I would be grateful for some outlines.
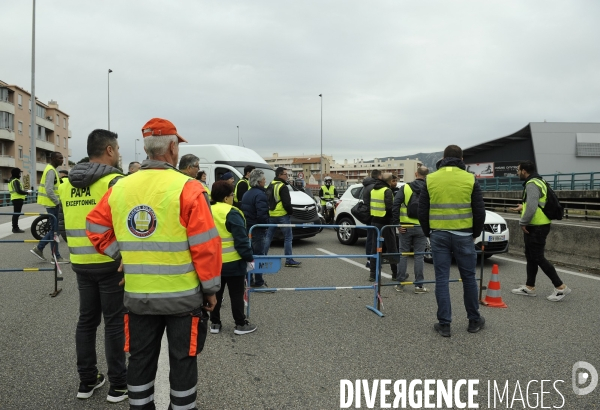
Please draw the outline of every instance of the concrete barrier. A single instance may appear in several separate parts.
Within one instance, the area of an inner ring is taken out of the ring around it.
[[[553,224],[547,239],[545,251],[546,258],[551,261],[574,265],[589,268],[600,269],[600,227],[589,226],[591,227],[567,224]],[[509,253],[524,256],[524,248],[523,233],[519,225],[518,219],[506,219],[510,232]]]

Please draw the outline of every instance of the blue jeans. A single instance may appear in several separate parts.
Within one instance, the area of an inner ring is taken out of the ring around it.
[[[55,216],[55,218],[49,217],[54,225],[52,230],[50,230],[41,240],[54,240],[54,231],[58,234],[59,225],[58,227],[58,220],[59,216],[58,207],[46,207],[47,213]],[[51,244],[51,251],[55,254],[57,258],[61,257],[58,248],[58,244],[53,241]],[[49,242],[40,242],[37,246],[41,252]]]
[[[479,312],[478,289],[477,282],[475,278],[477,257],[472,236],[460,236],[444,231],[432,231],[430,237],[435,274],[436,286],[435,293],[438,306],[437,317],[440,324],[451,324],[452,316],[449,286],[450,269],[453,256],[456,260],[463,286],[463,297],[468,320],[478,320],[480,316]]]
[[[253,252],[253,255],[264,255],[266,232],[267,228],[254,228],[251,233],[252,237],[251,240],[251,244]],[[263,274],[253,274],[255,286],[260,286],[264,284]]]
[[[103,315],[104,318],[104,341],[106,360],[108,368],[107,376],[112,386],[123,387],[127,385],[126,374],[124,320],[125,309],[123,303],[124,288],[118,284],[123,277],[123,273],[115,272],[107,274],[88,273],[84,274],[76,274],[80,298],[79,318],[76,329],[76,344],[77,366],[79,377],[82,382],[91,384],[95,382],[98,372],[96,350],[96,334]]]
[[[293,239],[291,227],[284,227],[280,228],[284,236],[284,253],[287,257],[287,255],[292,255],[292,239]],[[267,255],[273,237],[276,229],[279,229],[276,227],[269,227],[267,229],[265,241],[264,251],[263,255]],[[291,219],[289,215],[283,215],[285,216],[274,217],[270,217],[269,224],[290,224]],[[290,257],[286,258],[286,263],[294,260]]]
[[[419,225],[412,228],[407,228],[407,232],[399,234],[400,240],[400,253],[410,252],[411,244],[415,253],[425,251],[427,239]],[[415,278],[414,282],[421,282],[424,280],[424,257],[423,253],[418,255],[414,255],[414,272]],[[407,267],[407,256],[400,256],[400,261],[398,265],[398,280],[402,282],[408,278]],[[423,286],[423,284],[419,284],[417,283],[416,286]]]

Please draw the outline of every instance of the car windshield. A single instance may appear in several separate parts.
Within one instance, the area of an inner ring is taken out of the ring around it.
[[[266,181],[265,186],[265,187],[269,185],[271,181],[275,178],[275,174],[274,170],[266,165],[265,164],[265,168],[259,167],[258,169],[262,170],[264,172]],[[236,167],[236,169],[241,173],[239,174],[244,175],[244,167]]]

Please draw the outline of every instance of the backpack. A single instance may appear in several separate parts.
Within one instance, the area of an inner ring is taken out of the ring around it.
[[[351,214],[359,221],[364,224],[368,224],[371,219],[369,206],[368,206],[361,200],[351,208]]]
[[[545,207],[541,208],[546,217],[551,220],[562,220],[564,213],[564,206],[560,202],[555,192],[545,180],[540,178],[546,186],[547,190],[547,199]]]
[[[418,192],[414,190],[413,189],[411,197],[409,201],[406,205],[407,211],[407,216],[410,218],[414,219],[418,219],[419,202],[420,194],[420,189]],[[410,188],[411,188],[412,191],[412,185]]]

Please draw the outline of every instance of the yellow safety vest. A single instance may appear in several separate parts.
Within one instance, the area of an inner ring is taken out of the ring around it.
[[[426,182],[430,198],[430,206],[429,217],[431,229],[444,230],[458,230],[473,228],[473,220],[471,204],[471,197],[475,181],[474,175],[459,168],[454,166],[446,166],[429,175]]]
[[[226,218],[228,213],[233,209],[240,213],[245,222],[245,219],[241,211],[237,208],[222,202],[216,202],[211,208],[215,225],[222,240],[222,259],[223,263],[231,262],[242,259],[241,257],[234,247],[234,239],[232,233],[227,230],[226,225]]]
[[[243,178],[239,180],[235,187],[234,193],[234,197],[235,201],[239,203],[241,202],[241,198],[238,198],[238,187],[241,183],[245,183],[248,187],[248,189],[250,188],[248,179]]]
[[[374,189],[371,191],[370,210],[370,215],[376,217],[384,217],[386,213],[385,200],[385,191],[391,189],[388,187],[382,187],[384,188]]]
[[[18,180],[16,177],[9,182],[9,186],[10,198],[12,200],[19,199],[23,199],[27,198],[27,195],[18,194],[16,190],[13,182]]]
[[[539,204],[534,215],[532,219],[529,223],[529,225],[546,225],[551,223],[551,221],[543,212],[542,208],[544,208],[546,204],[547,200],[547,189],[546,184],[542,181],[536,178],[533,178],[526,182],[528,184],[532,183],[539,187],[541,191],[541,196],[539,200]],[[523,192],[523,206],[521,215],[522,217],[525,213],[527,205],[526,196],[526,188]]]
[[[202,299],[200,282],[192,261],[186,228],[180,223],[180,196],[184,186],[191,178],[175,170],[158,170],[150,169],[139,171],[125,178],[115,185],[108,200],[112,215],[114,230],[123,261],[125,277],[124,304],[135,313],[168,315],[188,312],[199,307]]]
[[[404,194],[405,198],[404,203],[401,204],[400,211],[400,215],[399,220],[401,224],[414,224],[418,225],[420,221],[416,218],[410,218],[407,214],[407,206],[413,194],[413,191],[409,184],[405,184],[403,188],[404,190]]]
[[[48,164],[43,172],[39,188],[38,187],[37,203],[46,207],[54,207],[57,205],[48,197],[45,186],[47,174],[49,170],[53,170],[55,175],[54,187],[54,191],[58,197],[58,188],[60,183],[57,170],[50,164]]]
[[[122,175],[115,173],[111,173],[99,179],[90,186],[86,188],[75,188],[66,177],[59,189],[59,193],[64,215],[64,219],[66,232],[70,254],[70,259],[73,264],[93,264],[113,262],[113,259],[97,252],[86,234],[86,217],[91,210],[97,205],[108,190],[110,182],[115,178]]]
[[[272,217],[276,217],[283,216],[287,215],[287,211],[284,209],[279,192],[280,190],[285,184],[280,181],[271,181],[271,185],[275,185],[273,188],[274,197],[276,202],[276,206],[274,210],[269,210],[269,215]]]
[[[334,194],[335,188],[332,184],[329,188],[325,185],[324,184],[321,188],[323,191],[323,197],[321,200],[321,204],[322,206],[326,205],[328,199],[334,199]]]

